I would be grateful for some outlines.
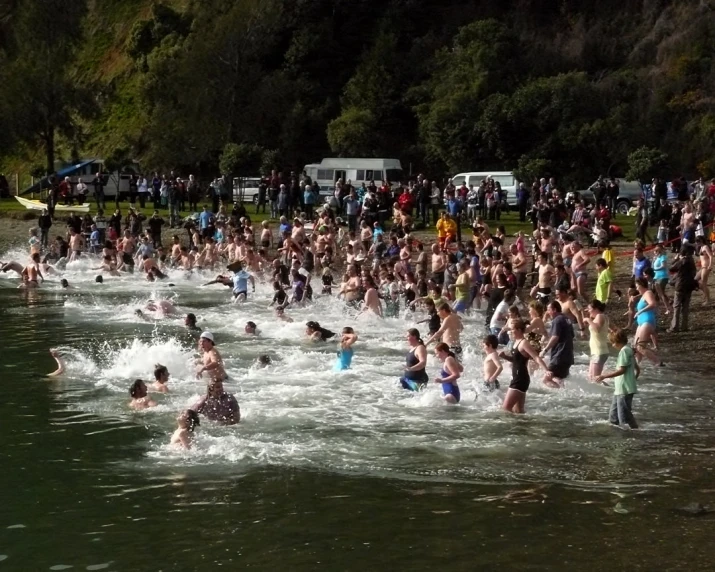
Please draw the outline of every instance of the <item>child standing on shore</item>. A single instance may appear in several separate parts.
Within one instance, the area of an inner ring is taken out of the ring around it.
[[[609,333],[609,342],[619,351],[615,370],[598,376],[595,381],[601,383],[605,379],[614,378],[614,394],[609,413],[609,421],[613,424],[618,426],[626,424],[632,429],[637,429],[638,425],[632,411],[632,400],[637,391],[637,379],[640,374],[640,369],[635,358],[634,351],[628,344],[628,335],[626,330],[618,330]]]

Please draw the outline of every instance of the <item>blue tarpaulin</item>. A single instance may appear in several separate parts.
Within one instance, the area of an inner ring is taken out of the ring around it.
[[[87,165],[94,163],[97,159],[92,159],[74,164],[57,171],[56,176],[59,183],[65,176],[71,176]],[[37,192],[50,186],[49,177],[44,177],[39,181],[22,191],[19,195],[25,195],[30,193]]]

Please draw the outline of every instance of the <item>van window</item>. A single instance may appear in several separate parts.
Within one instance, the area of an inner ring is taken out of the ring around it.
[[[365,177],[365,170],[357,170],[356,173],[356,181],[362,181],[366,180]]]
[[[468,187],[479,187],[484,179],[487,178],[484,176],[470,175],[469,178]]]
[[[462,186],[466,181],[466,176],[457,176],[452,178],[452,184],[456,187],[458,188]]]
[[[342,179],[344,183],[345,181],[346,183],[346,171],[344,170],[335,170],[334,173],[334,181],[338,182],[337,181],[338,179]]]
[[[514,176],[512,175],[502,175],[498,176],[491,176],[495,183],[498,182],[502,188],[507,187],[513,187],[515,183]]]
[[[317,179],[320,180],[328,180],[333,181],[334,171],[333,169],[320,169],[318,170]]]
[[[381,170],[374,170],[373,173],[373,175],[371,179],[374,180],[378,181],[379,180],[384,180],[383,175],[383,171]]]

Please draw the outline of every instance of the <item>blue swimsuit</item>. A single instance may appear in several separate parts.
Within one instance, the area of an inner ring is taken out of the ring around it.
[[[450,383],[442,383],[442,389],[445,396],[449,394],[453,395],[457,403],[459,403],[461,397],[459,388],[457,384],[449,382]],[[442,369],[440,375],[443,379],[451,375],[444,369]]]
[[[353,352],[352,348],[338,350],[337,355],[338,358],[336,362],[334,367],[334,371],[340,371],[350,369],[351,361],[353,356]]]
[[[653,308],[640,314],[636,318],[636,324],[639,326],[645,324],[651,324],[654,328],[657,324],[656,312]],[[637,311],[640,311],[645,308],[648,304],[642,296],[636,307]]]

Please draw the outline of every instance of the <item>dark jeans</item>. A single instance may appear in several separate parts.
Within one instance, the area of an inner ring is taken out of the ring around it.
[[[431,205],[432,215],[432,223],[435,227],[440,217],[439,212],[439,205],[433,204]]]
[[[520,202],[518,206],[519,210],[519,218],[520,222],[526,222],[526,214],[528,206],[528,203],[524,201]]]
[[[41,237],[41,246],[45,249],[48,245],[48,241],[49,229],[40,229]]]
[[[349,231],[356,232],[357,232],[357,226],[358,228],[357,219],[358,219],[357,215],[347,215],[348,223],[348,227]]]
[[[98,211],[100,209],[104,209],[105,207],[105,199],[104,192],[102,191],[95,191],[95,200]],[[49,204],[48,207],[49,209]]]
[[[616,210],[617,202],[617,198],[609,198],[608,201],[608,207],[611,213],[611,217],[615,220],[617,212]]]
[[[146,193],[138,193],[140,208],[145,208],[146,202]]]
[[[673,302],[673,315],[670,328],[673,330],[688,330],[689,326],[689,308],[693,291],[683,292],[685,291],[676,291]]]
[[[461,228],[461,214],[458,214],[453,217],[454,221],[455,220],[457,228],[457,241],[458,243],[462,241]]]
[[[429,213],[430,207],[429,203],[419,203],[419,212],[423,225],[427,226],[429,222]]]
[[[154,209],[157,210],[161,207],[161,197],[160,192],[156,191],[153,193],[153,197]]]
[[[265,198],[261,199],[260,196],[256,205],[256,214],[263,212],[265,215],[266,209],[266,202]],[[311,209],[312,211],[312,206]]]
[[[627,424],[629,426],[633,429],[638,427],[636,420],[632,413],[632,403],[634,394],[628,394],[626,395],[614,395],[612,401],[609,413],[609,420],[612,424],[619,425]]]
[[[305,204],[305,211],[306,219],[309,220],[313,220],[313,211],[314,205],[312,204]],[[264,213],[265,211],[265,202],[264,204]]]

